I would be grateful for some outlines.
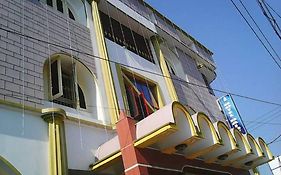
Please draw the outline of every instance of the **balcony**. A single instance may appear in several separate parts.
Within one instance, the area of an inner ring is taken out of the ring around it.
[[[174,102],[167,105],[137,123],[124,124],[119,122],[126,120],[126,116],[122,115],[117,125],[117,136],[101,145],[96,153],[97,162],[91,165],[91,170],[98,174],[105,174],[103,173],[116,174],[109,171],[113,169],[118,169],[122,172],[124,167],[120,163],[122,160],[121,156],[125,156],[124,151],[127,148],[121,146],[125,140],[127,144],[132,146],[141,154],[145,161],[139,163],[145,163],[154,164],[164,159],[168,161],[161,165],[166,165],[168,169],[170,165],[179,170],[183,171],[183,167],[187,166],[192,162],[197,161],[201,169],[207,166],[212,165],[218,169],[227,167],[229,172],[233,171],[236,175],[240,171],[245,171],[266,163],[272,160],[273,156],[266,143],[262,138],[255,139],[252,135],[248,133],[244,135],[236,129],[231,129],[224,123],[220,121],[212,123],[208,116],[201,112],[191,115],[183,105],[177,102]],[[119,130],[121,126],[130,128],[130,137],[128,133],[123,133]],[[153,159],[154,155],[158,155],[158,159]],[[180,159],[177,164],[171,164]],[[125,139],[121,137],[127,136]]]

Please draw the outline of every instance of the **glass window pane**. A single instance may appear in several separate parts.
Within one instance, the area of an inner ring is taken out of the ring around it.
[[[57,3],[57,10],[63,13],[63,4],[62,0],[58,0],[56,1]]]
[[[47,5],[51,6],[52,8],[53,6],[53,1],[51,0],[47,0]]]
[[[56,59],[51,65],[51,80],[52,90],[52,94],[53,96],[59,93],[59,83],[58,68],[58,62]]]

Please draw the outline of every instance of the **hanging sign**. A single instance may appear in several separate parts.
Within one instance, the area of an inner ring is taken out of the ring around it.
[[[220,107],[227,119],[232,129],[233,128],[237,128],[240,132],[244,134],[246,133],[246,129],[243,124],[241,117],[237,109],[231,96],[231,95],[228,94],[218,99],[218,103]]]

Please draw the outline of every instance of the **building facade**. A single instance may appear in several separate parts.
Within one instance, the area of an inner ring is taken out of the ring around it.
[[[229,128],[216,102],[216,98],[210,86],[211,82],[216,78],[216,66],[212,57],[212,52],[144,1],[138,0],[10,0],[0,2],[0,97],[0,174],[46,175],[65,174],[75,175],[94,174],[143,174],[188,174],[250,174],[258,166],[274,158],[262,138],[255,139],[249,134],[243,135],[238,130]]]

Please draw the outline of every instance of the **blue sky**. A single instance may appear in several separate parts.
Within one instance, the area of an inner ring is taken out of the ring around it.
[[[281,71],[260,43],[242,18],[235,9],[230,0],[218,0],[214,1],[198,0],[177,0],[172,1],[154,0],[145,0],[150,4],[194,37],[208,48],[214,53],[214,57],[217,67],[217,79],[212,83],[212,87],[256,98],[274,102],[281,103]],[[256,137],[260,136],[269,141],[281,134],[281,125],[264,124],[260,126],[258,122],[281,123],[281,106],[277,110],[275,106],[237,97],[233,97],[245,122],[251,133]],[[281,41],[274,32],[258,6],[256,0],[242,0],[279,55],[281,56]],[[281,0],[267,0],[268,3],[281,15]],[[274,155],[281,155],[281,142],[276,143],[269,146],[273,151]],[[269,174],[267,167],[262,167],[261,172],[265,174]],[[281,19],[276,16],[275,18],[281,27]],[[238,4],[239,0],[233,0]],[[217,97],[223,95],[217,93]]]

